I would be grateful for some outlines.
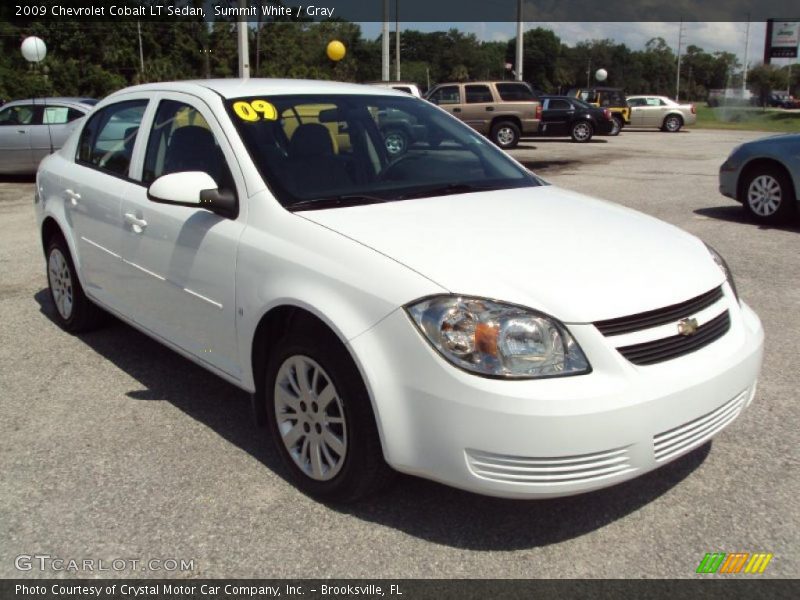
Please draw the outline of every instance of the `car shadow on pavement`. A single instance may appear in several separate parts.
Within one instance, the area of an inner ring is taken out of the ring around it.
[[[575,142],[569,137],[553,137],[549,138],[541,137],[537,137],[535,141],[538,143],[552,143],[571,144],[580,145],[579,143]],[[609,140],[603,139],[597,139],[597,137],[593,137],[592,139],[587,142],[581,143],[585,145],[598,144],[607,144]]]
[[[394,485],[387,490],[351,505],[329,505],[330,510],[398,530],[433,543],[470,550],[516,550],[553,544],[592,532],[629,515],[666,493],[693,472],[707,458],[710,442],[683,457],[641,477],[603,490],[572,497],[534,501],[500,499],[481,496],[415,477],[399,475]],[[119,320],[110,317],[107,327],[78,336],[89,347],[136,380],[145,390],[128,392],[126,397],[139,401],[166,401],[249,454],[288,482],[288,477],[264,429],[257,427],[252,419],[248,394],[210,373]],[[55,323],[55,309],[46,288],[34,295],[43,315]]]
[[[760,224],[755,222],[741,205],[737,204],[735,205],[726,205],[696,209],[694,213],[701,216],[711,218],[757,227],[762,230],[769,230],[773,229],[800,233],[800,219],[796,219],[792,222],[784,224],[772,225]]]

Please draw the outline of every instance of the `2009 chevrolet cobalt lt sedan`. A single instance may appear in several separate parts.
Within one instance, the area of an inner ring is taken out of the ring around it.
[[[256,417],[266,425],[293,480],[304,492],[329,500],[348,501],[379,488],[396,469],[490,496],[533,498],[576,494],[633,478],[696,448],[728,425],[752,401],[762,358],[763,332],[756,314],[740,299],[725,261],[702,241],[670,225],[619,206],[548,185],[445,111],[399,91],[339,83],[288,80],[210,80],[133,86],[105,98],[59,152],[45,159],[38,173],[35,202],[56,318],[67,331],[79,332],[96,325],[102,308],[251,394]],[[391,155],[380,132],[386,119],[405,123],[413,135],[405,152]]]

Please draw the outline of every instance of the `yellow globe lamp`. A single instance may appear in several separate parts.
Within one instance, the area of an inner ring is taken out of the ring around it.
[[[329,59],[333,61],[337,62],[343,59],[346,53],[346,49],[343,43],[337,40],[333,40],[327,45],[326,52]]]

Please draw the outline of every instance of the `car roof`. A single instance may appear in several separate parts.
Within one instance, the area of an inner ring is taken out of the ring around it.
[[[144,84],[125,88],[116,92],[109,97],[136,92],[149,92],[168,91],[183,92],[201,96],[207,95],[211,92],[225,99],[265,95],[326,94],[394,95],[407,98],[409,94],[389,88],[367,85],[330,81],[291,79],[255,78],[246,79],[232,78],[228,79],[213,79],[174,81]]]
[[[617,87],[597,86],[580,86],[569,89],[571,91],[585,90],[606,91],[622,91],[622,88]]]
[[[90,107],[97,103],[97,101],[90,98],[68,97],[41,97],[39,98],[29,98],[12,100],[5,103],[4,106],[23,104],[34,104],[57,103],[80,105],[86,107]]]

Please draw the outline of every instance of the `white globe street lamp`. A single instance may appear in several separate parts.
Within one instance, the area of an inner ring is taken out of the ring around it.
[[[606,70],[601,68],[596,71],[595,76],[596,80],[600,82],[606,81],[608,74]]]
[[[29,36],[22,41],[21,50],[23,56],[27,61],[35,63],[41,62],[45,58],[47,50],[46,44],[42,39],[35,36]]]

